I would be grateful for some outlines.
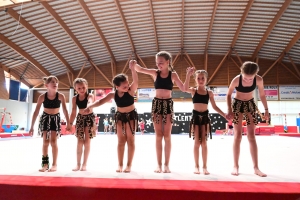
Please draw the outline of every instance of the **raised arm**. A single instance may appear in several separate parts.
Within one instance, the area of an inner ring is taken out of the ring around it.
[[[263,79],[261,76],[256,75],[257,83],[258,88],[261,101],[265,109],[265,115],[264,117],[266,121],[269,121],[269,112],[266,98],[264,90],[264,86]]]
[[[130,86],[130,90],[129,92],[131,96],[135,96],[134,95],[138,87],[138,77],[137,73],[135,69],[135,65],[137,65],[137,62],[135,60],[131,60],[129,64],[129,68],[131,69],[133,82],[132,83]]]
[[[211,104],[214,110],[218,112],[219,114],[225,118],[226,118],[226,116],[224,112],[217,106],[214,99],[214,95],[212,91],[210,89],[209,92],[209,96]]]
[[[34,133],[33,127],[35,123],[37,117],[39,113],[41,105],[43,102],[45,97],[43,96],[46,94],[41,94],[43,95],[40,95],[37,101],[37,104],[34,112],[32,118],[31,126],[29,132],[30,136],[33,136],[33,131]]]
[[[104,97],[103,98],[92,103],[87,106],[88,107],[84,109],[84,113],[89,113],[89,110],[95,107],[97,107],[102,105],[107,102],[113,98],[114,98],[115,92],[111,92],[109,93]]]
[[[156,70],[154,69],[150,69],[144,68],[137,64],[135,66],[135,70],[140,73],[151,75],[153,78],[156,77]]]
[[[185,92],[191,93],[192,95],[194,94],[194,90],[193,88],[189,88],[190,78],[193,73],[194,73],[194,69],[193,67],[189,67],[187,68],[186,79],[184,83],[184,88]]]

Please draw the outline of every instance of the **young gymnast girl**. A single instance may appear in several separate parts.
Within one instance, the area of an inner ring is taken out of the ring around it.
[[[194,68],[188,68],[187,71],[186,80],[184,84],[186,92],[191,93],[194,107],[192,114],[192,118],[190,124],[190,132],[189,137],[193,137],[194,141],[194,151],[195,169],[194,174],[200,174],[199,159],[199,149],[201,145],[202,150],[203,172],[206,175],[210,174],[207,169],[207,154],[208,156],[207,139],[208,137],[212,138],[211,129],[211,124],[209,116],[208,106],[209,100],[215,112],[216,111],[225,118],[226,116],[216,104],[214,99],[214,95],[212,91],[207,89],[206,86],[207,82],[208,74],[205,70],[200,70],[194,71]],[[196,87],[189,87],[190,76],[194,73],[195,82],[196,82]]]
[[[88,106],[86,105],[93,103],[94,99],[94,95],[88,93],[88,83],[86,79],[80,78],[76,78],[73,83],[73,86],[77,93],[77,95],[72,98],[72,111],[70,117],[70,123],[72,126],[76,115],[76,111],[77,111],[76,107],[78,107],[78,113],[76,119],[76,131],[75,135],[77,138],[77,164],[73,171],[81,170],[82,171],[86,171],[87,163],[90,151],[90,146],[91,140],[96,134],[96,130],[95,115],[91,108],[88,113],[84,113],[84,109]],[[83,162],[81,166],[81,162],[82,152],[83,154]],[[82,150],[84,146],[84,151]]]
[[[51,76],[43,78],[45,87],[47,88],[47,92],[43,94],[38,97],[37,104],[35,110],[33,114],[31,126],[29,133],[32,137],[34,132],[33,127],[40,110],[42,103],[44,107],[42,116],[40,118],[39,123],[38,134],[43,137],[42,158],[42,168],[38,171],[43,172],[48,171],[53,172],[57,170],[57,160],[58,152],[57,139],[60,135],[61,128],[60,119],[60,105],[62,105],[64,115],[65,115],[67,125],[66,130],[69,131],[72,129],[69,123],[69,117],[68,112],[66,107],[66,103],[65,96],[61,93],[58,92],[58,78],[54,76]],[[48,151],[49,143],[51,143],[53,160],[51,169],[49,171],[49,160]]]
[[[171,151],[171,133],[174,115],[172,95],[174,81],[181,91],[184,91],[183,84],[178,75],[173,69],[172,64],[172,58],[171,54],[165,51],[161,51],[156,54],[156,65],[158,69],[149,69],[143,68],[138,64],[135,68],[137,72],[147,74],[151,76],[154,81],[155,93],[155,97],[152,102],[152,117],[156,138],[157,169],[153,172],[159,173],[163,172],[166,173],[170,173],[169,164],[170,157]],[[165,146],[164,151],[165,155],[164,170],[162,170],[162,154],[163,148],[162,141],[164,138]]]
[[[113,83],[116,91],[109,93],[103,98],[94,102],[86,108],[86,111],[94,107],[100,106],[114,98],[115,102],[117,106],[117,112],[115,113],[115,117],[116,131],[118,139],[118,145],[117,149],[118,153],[118,167],[116,172],[121,172],[130,173],[135,149],[135,133],[137,128],[138,122],[138,115],[134,103],[134,96],[138,86],[138,77],[134,67],[136,64],[136,60],[130,60],[129,66],[132,72],[132,76],[133,82],[129,85],[128,77],[124,74],[120,74],[116,75],[113,79]],[[128,150],[128,161],[125,169],[123,169],[123,161],[125,145],[127,143]]]
[[[238,162],[240,153],[240,145],[242,137],[243,122],[243,118],[245,118],[247,127],[247,137],[249,142],[250,150],[254,167],[254,173],[259,176],[263,177],[268,176],[259,170],[258,163],[258,151],[255,136],[255,127],[258,123],[256,113],[262,116],[255,103],[253,95],[253,91],[258,87],[258,89],[261,101],[265,109],[265,114],[264,119],[269,121],[269,112],[264,90],[263,78],[257,74],[259,70],[259,67],[256,63],[247,61],[241,67],[241,74],[235,77],[232,81],[230,85],[228,90],[227,95],[228,117],[233,120],[234,128],[234,141],[233,145],[234,167],[231,175],[239,175],[239,166]],[[232,102],[231,96],[234,90],[236,88],[236,95]]]

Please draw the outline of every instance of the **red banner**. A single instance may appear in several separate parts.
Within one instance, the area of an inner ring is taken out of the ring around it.
[[[95,89],[95,100],[97,100],[101,99],[107,95],[108,93],[112,92],[112,88],[108,88],[106,89]],[[108,101],[111,102],[112,102],[112,100]]]

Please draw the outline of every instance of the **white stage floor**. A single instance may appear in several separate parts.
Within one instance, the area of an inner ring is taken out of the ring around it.
[[[233,140],[233,136],[225,136],[213,135],[213,139],[208,141],[208,168],[210,175],[199,175],[193,174],[194,169],[193,146],[193,140],[186,135],[172,135],[172,147],[170,165],[172,173],[168,174],[162,173],[158,174],[153,172],[156,167],[155,135],[136,135],[136,149],[131,173],[116,173],[117,161],[117,139],[116,135],[99,135],[91,141],[91,151],[87,168],[88,171],[82,172],[81,171],[75,172],[72,171],[76,164],[76,137],[72,135],[62,136],[58,141],[59,148],[58,161],[58,168],[57,172],[37,172],[41,165],[41,158],[42,138],[0,139],[0,175],[7,175],[47,176],[66,177],[112,178],[149,179],[195,180],[216,181],[235,181],[258,182],[300,182],[300,138],[277,136],[256,136],[259,150],[259,168],[269,176],[262,178],[254,175],[248,142],[246,136],[244,136],[241,144],[240,167],[240,175],[236,177],[230,174],[233,166],[232,146]],[[49,146],[49,151],[50,161],[52,161],[51,150]],[[126,150],[125,155],[124,163],[127,163]]]

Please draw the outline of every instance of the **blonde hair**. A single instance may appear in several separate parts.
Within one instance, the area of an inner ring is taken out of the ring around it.
[[[157,57],[161,57],[165,58],[165,60],[169,61],[169,67],[168,65],[169,70],[173,72],[174,70],[172,64],[172,57],[170,53],[166,51],[161,51],[156,54],[156,59]]]
[[[195,77],[193,78],[196,78],[198,74],[205,74],[203,75],[207,78],[206,79],[208,78],[208,74],[206,70],[196,70],[193,76]]]
[[[43,79],[44,83],[45,84],[49,84],[53,78],[57,83],[59,82],[57,77],[55,76],[51,76],[53,75],[47,77],[43,77],[42,81]]]
[[[76,78],[73,82],[73,86],[75,89],[76,85],[77,84],[78,84],[82,83],[88,86],[88,83],[86,79],[82,78]]]
[[[254,75],[258,73],[259,69],[259,67],[257,63],[249,61],[246,61],[246,63],[245,61],[241,67],[241,71],[243,74],[250,75]]]

